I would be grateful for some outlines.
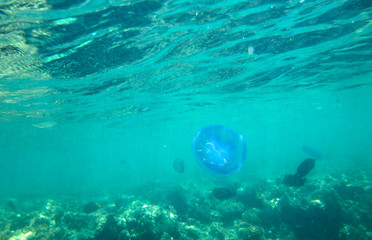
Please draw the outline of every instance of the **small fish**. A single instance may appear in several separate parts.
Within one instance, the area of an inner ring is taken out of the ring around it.
[[[6,203],[7,208],[12,211],[15,212],[17,212],[15,205],[15,204],[12,200],[8,200]]]
[[[132,167],[132,163],[126,158],[123,158],[119,160],[119,164],[123,167],[129,170],[130,170],[134,167]]]
[[[176,172],[180,173],[184,173],[185,169],[185,165],[184,160],[177,158],[176,158],[173,163],[173,168],[174,168]]]

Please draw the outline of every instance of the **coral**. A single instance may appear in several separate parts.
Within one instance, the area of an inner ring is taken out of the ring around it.
[[[29,240],[34,238],[35,234],[33,232],[29,231],[30,232],[22,233],[21,233],[17,235],[10,238],[8,239],[11,240]]]
[[[222,227],[222,223],[217,222],[213,222],[210,226],[209,235],[212,239],[220,240],[224,240],[225,238],[224,228]]]
[[[15,218],[10,220],[11,222],[9,229],[10,231],[14,231],[18,229],[21,229],[29,225],[31,221],[31,217],[28,215],[16,215]]]
[[[299,239],[331,239],[335,236],[337,236],[341,227],[341,223],[343,220],[343,213],[334,194],[325,193],[322,201],[317,199],[315,200],[308,199],[301,202],[287,196],[282,199],[279,207],[282,221],[288,225],[294,232]]]
[[[99,223],[96,230],[95,237],[96,240],[107,240],[118,239],[118,236],[120,236],[121,231],[124,230],[123,226],[118,224],[114,216],[112,215],[108,215],[104,220]]]
[[[301,188],[293,188],[285,186],[279,181],[266,181],[253,184],[235,186],[236,196],[220,200],[211,195],[212,184],[200,187],[191,184],[187,186],[158,188],[153,193],[140,195],[123,194],[111,198],[106,196],[102,199],[97,199],[103,206],[91,213],[84,213],[79,200],[69,198],[51,199],[36,198],[22,201],[13,198],[14,208],[5,203],[0,210],[0,240],[56,240],[60,239],[83,240],[186,240],[193,239],[218,240],[231,239],[238,240],[253,239],[257,240],[266,239],[308,240],[313,239],[355,239],[366,240],[371,238],[372,234],[371,202],[372,198],[371,184],[363,179],[357,180],[343,176],[341,181],[336,177],[328,177],[315,179]],[[187,206],[187,209],[179,210],[182,206]],[[161,196],[160,200],[154,197]]]
[[[256,208],[250,208],[243,213],[242,217],[243,221],[248,223],[256,225],[260,225],[261,224],[261,220],[259,216],[260,210]]]
[[[201,230],[196,227],[192,225],[191,226],[187,226],[185,227],[186,231],[186,237],[190,239],[202,239],[204,234]]]
[[[128,236],[126,237],[130,237],[138,239],[160,239],[165,232],[173,237],[177,237],[180,235],[178,231],[178,219],[176,215],[170,211],[162,208],[160,206],[148,204],[138,201],[134,201],[131,205],[129,209],[119,216],[120,222],[122,226],[126,229]]]
[[[241,217],[245,210],[245,206],[241,202],[237,202],[233,200],[227,200],[223,202],[222,202],[218,205],[217,210],[221,215],[221,221],[227,224],[229,224],[233,222],[234,220],[242,218]]]
[[[265,232],[263,228],[256,225],[254,225],[246,223],[247,224],[241,224],[238,229],[237,232],[239,239],[244,240],[259,240],[264,239],[264,232]]]
[[[177,187],[178,188],[173,188],[168,191],[167,192],[167,197],[166,199],[168,203],[176,209],[177,213],[181,214],[185,214],[187,210],[188,208],[189,210],[189,205],[188,205],[186,197],[184,192],[185,192],[183,188]]]
[[[197,196],[199,197],[195,197],[190,200],[190,207],[188,212],[189,216],[199,221],[204,224],[209,224],[213,222],[219,221],[221,214],[212,207],[214,206],[210,201],[210,200],[203,196]]]
[[[85,214],[74,212],[67,212],[63,217],[63,222],[66,227],[67,228],[73,230],[80,230],[83,228],[87,228],[89,227],[89,223],[92,222],[92,217],[88,216]]]
[[[40,215],[32,220],[31,227],[36,228],[44,227],[48,227],[53,224],[51,222],[46,216],[40,214]]]
[[[261,196],[257,193],[263,192],[261,190],[257,190],[256,187],[242,187],[238,189],[237,194],[237,199],[241,202],[248,207],[261,208],[265,205],[263,200]]]

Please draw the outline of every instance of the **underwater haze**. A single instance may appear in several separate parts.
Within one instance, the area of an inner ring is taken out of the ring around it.
[[[202,0],[198,1],[170,0],[127,1],[79,0],[0,0],[0,239],[277,239],[368,239],[372,238],[372,13],[372,0],[227,1]],[[201,168],[194,158],[192,143],[198,132],[205,127],[218,124],[231,128],[245,138],[247,150],[244,164],[239,171],[228,177],[216,177]],[[288,174],[294,174],[300,163],[307,158],[315,158],[315,168],[303,180],[304,186],[288,186],[281,181]]]

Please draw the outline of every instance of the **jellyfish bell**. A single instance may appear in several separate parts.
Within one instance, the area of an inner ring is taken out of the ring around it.
[[[211,125],[200,130],[195,137],[193,141],[193,151],[195,159],[202,169],[215,176],[222,177],[231,175],[239,171],[244,164],[246,153],[246,143],[243,136],[231,129],[221,125]]]
[[[310,147],[310,146],[305,145],[303,146],[302,147],[302,151],[308,155],[309,156],[313,158],[318,160],[322,158],[322,154],[316,149],[314,147]]]

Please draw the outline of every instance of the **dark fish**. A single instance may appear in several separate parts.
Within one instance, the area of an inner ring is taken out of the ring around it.
[[[286,175],[283,180],[283,184],[287,185],[288,186],[295,187],[299,187],[304,185],[306,181],[306,179],[302,178],[297,175]]]
[[[12,211],[15,212],[17,212],[16,209],[14,202],[12,200],[8,200],[6,203],[7,208]]]
[[[304,177],[314,168],[315,164],[315,159],[314,159],[309,158],[305,160],[298,166],[296,175],[300,177]]]
[[[131,168],[132,170],[132,165],[130,161],[128,159],[124,158],[123,158],[119,160],[119,164],[123,167],[130,170]]]
[[[176,158],[173,163],[173,168],[174,168],[176,172],[181,173],[183,173],[185,170],[185,165],[184,160],[177,158]]]
[[[283,180],[283,184],[293,187],[299,187],[303,186],[306,182],[305,176],[314,168],[315,164],[315,160],[310,158],[305,160],[297,167],[297,171],[296,174],[292,175],[286,175]]]
[[[84,207],[83,212],[86,213],[92,213],[97,211],[100,207],[100,205],[96,203],[92,202],[88,202],[88,203],[84,205]]]
[[[236,195],[236,191],[230,189],[225,187],[221,187],[217,188],[214,188],[212,192],[212,194],[216,199],[220,200],[224,200],[232,197]]]

